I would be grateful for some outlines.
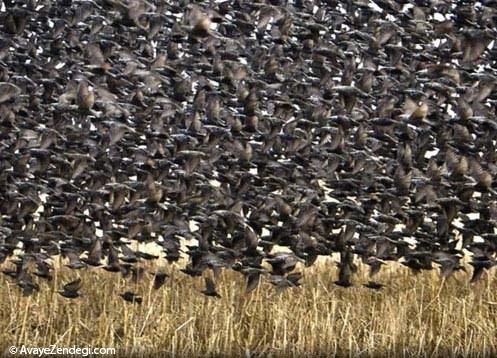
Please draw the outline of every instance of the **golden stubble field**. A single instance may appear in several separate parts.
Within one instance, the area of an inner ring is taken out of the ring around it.
[[[59,269],[51,283],[40,282],[41,291],[25,298],[21,295],[17,286],[4,275],[0,277],[0,338],[2,353],[11,345],[47,346],[51,344],[70,346],[116,347],[118,355],[149,356],[272,356],[276,357],[329,356],[436,357],[497,356],[497,282],[492,271],[475,284],[470,284],[468,274],[460,272],[445,280],[440,279],[436,270],[415,275],[400,265],[386,269],[374,278],[387,286],[378,292],[361,286],[369,279],[363,267],[355,278],[355,286],[347,289],[334,285],[336,266],[328,260],[304,270],[303,285],[278,294],[266,279],[253,293],[246,294],[242,276],[234,272],[223,272],[216,280],[221,299],[207,297],[200,293],[203,288],[203,278],[189,278],[172,265],[162,268],[171,275],[165,285],[157,291],[152,289],[152,274],[147,274],[138,284],[99,269],[87,269],[76,272],[63,267]],[[57,292],[61,285],[79,276],[83,279],[82,297],[73,300],[61,297]],[[130,290],[142,295],[142,305],[125,302],[117,294]]]

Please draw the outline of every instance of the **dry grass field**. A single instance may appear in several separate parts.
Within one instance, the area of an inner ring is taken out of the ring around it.
[[[356,286],[346,289],[333,285],[337,270],[332,263],[320,263],[305,271],[303,285],[278,294],[267,281],[250,294],[245,294],[242,276],[231,272],[224,272],[216,279],[221,299],[207,297],[198,292],[204,287],[202,278],[191,279],[174,268],[168,268],[171,276],[163,287],[155,292],[151,287],[151,274],[137,284],[101,270],[80,271],[83,282],[82,297],[72,300],[61,297],[56,291],[63,283],[75,278],[76,273],[65,268],[59,270],[50,285],[43,283],[40,292],[26,297],[19,294],[18,288],[3,275],[0,279],[0,338],[2,352],[11,345],[47,346],[51,344],[117,348],[118,355],[159,356],[251,356],[295,357],[324,355],[401,357],[405,356],[436,357],[495,356],[497,352],[497,282],[492,271],[476,284],[469,284],[467,273],[458,273],[443,282],[435,271],[414,275],[402,267],[380,273],[377,279],[387,286],[377,291],[362,287],[361,283],[367,281],[367,275],[362,270],[356,277]],[[142,305],[126,303],[117,294],[129,289],[143,296]]]

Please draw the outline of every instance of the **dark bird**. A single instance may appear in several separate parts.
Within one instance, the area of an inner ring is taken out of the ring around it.
[[[257,272],[253,272],[255,273],[250,273],[246,275],[246,291],[247,293],[253,291],[258,285],[260,281],[260,278],[261,274]]]
[[[142,297],[130,291],[125,291],[124,293],[118,294],[127,302],[128,302],[136,304],[141,304],[142,302]]]
[[[215,283],[214,282],[210,277],[206,277],[205,280],[205,289],[201,291],[204,295],[212,297],[221,298],[220,294],[216,291]]]
[[[154,273],[153,288],[157,290],[158,289],[163,286],[165,282],[167,277],[169,277],[169,275],[163,272],[158,271]]]
[[[76,100],[76,104],[81,110],[88,111],[92,109],[95,103],[95,95],[93,89],[90,89],[86,81],[82,81],[77,85]]]
[[[484,256],[475,256],[470,263],[473,267],[474,268],[472,277],[471,278],[470,282],[474,282],[478,281],[481,277],[484,271],[489,269],[496,265],[497,265],[497,261],[495,259]]]
[[[275,286],[278,294],[291,287],[296,287],[300,286],[300,282],[299,282],[302,277],[302,273],[298,272],[293,273],[289,274],[286,277],[277,275],[271,275],[269,279],[271,283]]]
[[[80,297],[80,295],[79,291],[81,287],[82,283],[80,278],[77,279],[68,283],[64,285],[62,289],[57,291],[59,294],[64,297],[73,299],[74,298]]]
[[[349,251],[342,251],[340,254],[340,263],[338,264],[339,270],[338,275],[338,279],[335,284],[346,288],[352,286],[351,277],[352,273],[356,270],[356,268],[353,262],[353,254]]]
[[[378,290],[384,287],[384,285],[380,283],[372,281],[368,281],[367,283],[363,284],[363,286],[371,289]]]

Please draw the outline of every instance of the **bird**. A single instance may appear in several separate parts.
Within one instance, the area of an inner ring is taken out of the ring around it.
[[[156,291],[157,290],[163,286],[165,282],[167,277],[170,277],[166,273],[158,271],[154,273],[153,272],[154,278],[153,283],[153,287]]]
[[[142,297],[133,292],[129,291],[125,291],[125,292],[119,294],[122,298],[124,301],[129,302],[135,304],[141,304],[143,300]]]
[[[72,299],[80,297],[81,294],[79,292],[80,289],[82,284],[81,278],[78,278],[66,284],[65,283],[61,290],[58,290],[58,293],[63,297]]]
[[[0,104],[6,102],[13,100],[17,97],[22,93],[22,90],[16,85],[11,83],[5,82],[0,82]]]
[[[83,80],[83,81],[79,82],[76,91],[76,104],[80,110],[87,111],[91,110],[95,103],[95,97],[94,90],[90,88],[87,82]]]
[[[385,286],[382,284],[377,282],[371,281],[366,282],[368,283],[363,284],[364,287],[376,290],[382,289]]]
[[[205,277],[205,289],[201,291],[203,294],[210,297],[221,298],[221,296],[216,290],[215,284],[213,280],[209,277]]]

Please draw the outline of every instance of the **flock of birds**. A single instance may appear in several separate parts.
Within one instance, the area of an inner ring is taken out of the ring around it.
[[[157,290],[168,280],[165,271],[149,272],[144,262],[161,258],[171,263],[188,258],[181,271],[188,275],[205,277],[205,295],[219,297],[213,278],[221,269],[233,269],[245,277],[248,292],[256,288],[262,276],[280,291],[301,284],[301,266],[312,266],[319,256],[339,255],[336,285],[351,287],[358,260],[369,266],[371,280],[363,285],[376,290],[383,286],[373,278],[388,261],[398,261],[416,272],[438,268],[444,278],[463,268],[465,256],[473,267],[472,282],[497,263],[497,206],[494,176],[497,172],[496,136],[497,72],[497,1],[401,0],[270,0],[262,1],[70,0],[3,0],[0,15],[0,251],[1,271],[17,283],[25,295],[35,292],[52,279],[55,256],[60,256],[64,265],[75,270],[97,267],[136,280],[151,273]],[[81,280],[77,278],[58,292],[71,299],[80,296]],[[160,249],[160,256],[138,249],[136,244],[154,242]],[[127,301],[141,303],[140,295],[129,290],[120,295]]]

